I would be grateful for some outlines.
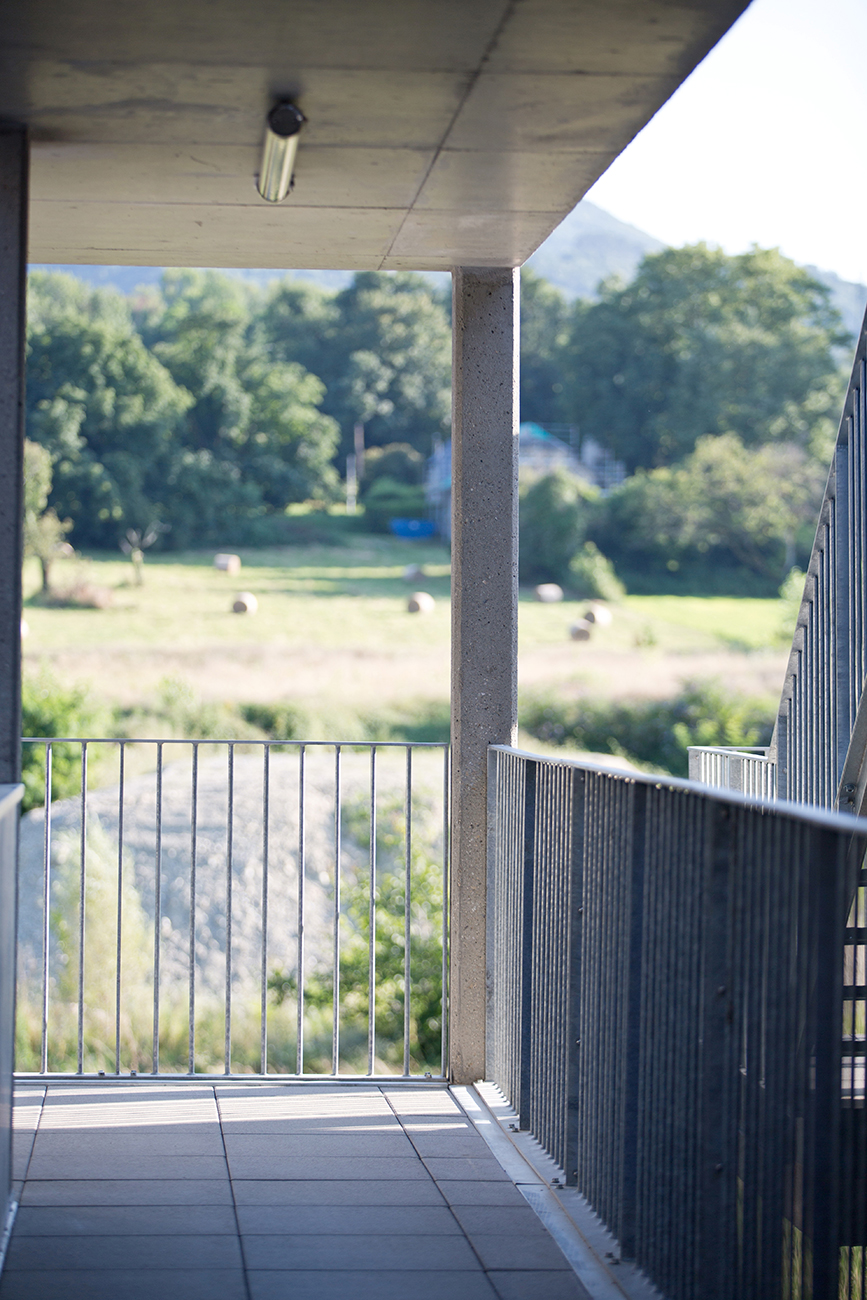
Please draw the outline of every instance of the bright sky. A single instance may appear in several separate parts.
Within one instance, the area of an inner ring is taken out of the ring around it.
[[[843,279],[867,283],[867,161],[862,144],[867,118],[867,0],[757,0],[586,196],[612,214],[675,246],[700,240],[719,245],[729,254],[746,250],[753,243],[778,247],[793,260],[837,272]]]

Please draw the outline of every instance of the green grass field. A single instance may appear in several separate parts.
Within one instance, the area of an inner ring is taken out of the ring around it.
[[[32,671],[41,662],[64,680],[86,683],[101,700],[127,708],[143,707],[169,684],[182,684],[202,700],[222,703],[291,701],[303,705],[315,731],[352,728],[354,719],[381,711],[386,716],[443,709],[449,693],[449,556],[442,546],[361,535],[349,545],[240,551],[243,569],[234,577],[214,569],[212,552],[147,556],[144,586],[134,586],[131,563],[114,554],[57,562],[52,581],[59,592],[84,582],[109,590],[112,603],[105,609],[47,606],[39,602],[36,564],[29,560],[25,572],[26,662]],[[543,606],[522,590],[519,621],[519,681],[523,691],[606,697],[665,696],[689,679],[717,678],[733,691],[772,698],[779,693],[786,655],[782,601],[720,597],[629,596],[614,608],[612,625],[595,629],[590,643],[571,642],[568,628],[587,608],[583,601]],[[436,603],[432,613],[411,616],[406,609],[407,597],[416,587],[430,592]],[[231,605],[239,591],[251,591],[260,603],[256,615],[233,615]],[[410,563],[424,566],[425,578],[407,583],[402,573]]]

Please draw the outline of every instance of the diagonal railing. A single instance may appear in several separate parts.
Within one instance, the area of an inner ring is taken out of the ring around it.
[[[448,747],[442,744],[135,740],[27,738],[24,744],[30,812],[22,820],[19,849],[18,998],[17,1069],[40,1075],[397,1075],[443,1076],[446,1058],[443,1000],[447,959]]]
[[[861,814],[867,807],[867,700],[864,689],[867,664],[867,365],[867,315],[859,337],[798,614],[769,755],[777,797]],[[724,751],[696,748],[691,753],[691,775],[711,785],[725,784]],[[729,767],[733,778],[743,773],[745,765],[735,762]],[[759,773],[755,762],[752,780],[771,780]]]
[[[863,862],[867,824],[848,816],[705,789],[691,782],[600,769],[493,746],[489,765],[488,1074],[617,1239],[621,1258],[635,1261],[669,1300],[851,1300],[864,1294],[867,1241],[867,1117],[864,1075],[867,929]]]

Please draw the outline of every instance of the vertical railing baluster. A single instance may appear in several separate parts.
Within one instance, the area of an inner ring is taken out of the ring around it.
[[[341,804],[341,747],[338,743],[335,747],[334,849],[334,902],[332,948],[333,975],[332,988],[333,1013],[332,1034],[332,1075],[339,1075],[341,982],[340,977],[340,922],[341,900],[341,859],[342,855],[341,826],[342,809]]]
[[[446,744],[443,749],[443,775],[442,878],[441,971],[441,1075],[448,1077],[448,1050],[449,989],[448,976],[449,968],[450,862],[450,747]]]
[[[411,877],[412,855],[412,748],[407,744],[406,751],[405,835],[404,927],[404,1001],[403,1048],[403,1075],[409,1077],[410,1069],[411,982],[411,907],[412,885]]]
[[[118,827],[117,872],[116,952],[115,1025],[115,1074],[120,1074],[121,1040],[122,961],[123,888],[124,791],[126,741],[119,741]]]
[[[226,900],[225,1015],[224,1040],[224,1074],[231,1075],[232,1027],[232,934],[233,912],[233,889],[234,809],[234,743],[228,742],[227,804]]]
[[[298,854],[297,907],[297,1014],[296,1037],[296,1073],[301,1076],[304,1071],[304,984],[305,928],[304,906],[306,862],[305,855],[305,781],[306,747],[302,742],[299,751],[299,831]]]
[[[44,828],[43,861],[42,994],[41,1058],[41,1073],[47,1073],[48,1063],[49,985],[50,921],[51,861],[51,810],[52,788],[52,746],[50,740],[45,746],[44,779]]]
[[[154,988],[153,1011],[152,1073],[157,1076],[160,1066],[160,978],[161,956],[162,894],[162,851],[163,743],[158,741],[156,749],[156,777],[155,808],[156,822],[154,878],[154,957],[153,974]]]
[[[267,1074],[268,1041],[267,1020],[268,976],[268,917],[270,789],[270,742],[263,745],[263,818],[261,910],[261,958],[260,981],[260,1074]]]
[[[81,746],[80,841],[79,890],[78,946],[79,963],[78,970],[77,1045],[77,1073],[82,1075],[83,1069],[84,1043],[84,1007],[85,959],[86,884],[87,820],[87,741],[83,740]]]
[[[196,999],[196,906],[198,779],[198,769],[199,747],[198,742],[192,742],[191,812],[190,879],[189,950],[189,979],[188,1002],[189,1017],[188,1032],[188,1074],[195,1074],[196,1026],[195,1021]]]
[[[367,1073],[372,1076],[374,1072],[376,1021],[376,948],[376,835],[377,831],[376,804],[377,793],[376,780],[376,745],[370,745],[370,788],[369,821],[370,842],[369,857],[369,890],[368,913],[369,938],[368,949],[368,1058]]]

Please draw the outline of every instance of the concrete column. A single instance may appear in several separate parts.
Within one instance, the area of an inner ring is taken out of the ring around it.
[[[514,744],[517,722],[517,486],[519,338],[518,333],[519,272],[508,269],[460,268],[453,272],[452,573],[452,817],[450,929],[450,1077],[456,1083],[471,1083],[485,1075],[486,965],[486,846],[487,748],[491,743]]]
[[[25,129],[0,123],[0,783],[15,783],[20,777],[21,587],[23,494],[24,372],[28,178],[28,143]]]

